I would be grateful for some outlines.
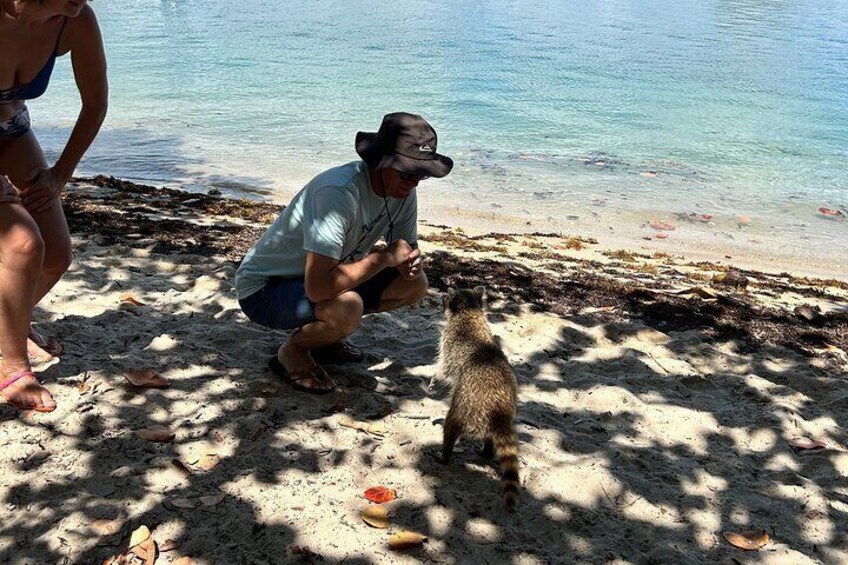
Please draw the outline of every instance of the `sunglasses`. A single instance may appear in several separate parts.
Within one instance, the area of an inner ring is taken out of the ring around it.
[[[416,179],[420,181],[426,180],[431,177],[428,175],[420,175],[413,173],[408,173],[400,172],[398,177],[402,180],[407,181]]]

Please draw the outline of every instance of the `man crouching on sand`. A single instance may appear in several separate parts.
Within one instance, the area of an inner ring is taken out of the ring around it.
[[[361,361],[364,353],[343,339],[357,328],[363,314],[386,311],[416,303],[425,295],[428,285],[417,244],[417,184],[428,177],[444,177],[452,170],[452,160],[437,153],[437,133],[421,116],[404,113],[386,114],[377,133],[358,132],[355,147],[361,159],[326,171],[315,177],[300,191],[245,256],[236,274],[236,291],[243,311],[252,321],[272,329],[296,329],[269,363],[270,369],[296,389],[317,394],[332,392],[336,384],[317,362],[339,363]],[[375,253],[371,249],[382,236],[388,247]]]

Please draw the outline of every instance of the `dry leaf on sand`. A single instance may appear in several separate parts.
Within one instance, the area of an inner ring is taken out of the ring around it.
[[[365,492],[365,497],[371,501],[380,504],[392,501],[397,497],[397,491],[394,489],[390,489],[384,486],[377,486],[367,489]]]
[[[388,434],[388,430],[382,423],[370,423],[352,420],[348,418],[343,418],[339,420],[339,425],[382,437]]]
[[[172,506],[176,508],[185,509],[193,509],[197,506],[196,502],[190,499],[186,498],[176,498],[167,501]]]
[[[366,508],[362,511],[361,516],[364,522],[370,526],[381,529],[387,529],[389,525],[388,519],[388,515],[386,507],[382,505],[374,505]]]
[[[147,388],[166,388],[171,385],[168,381],[152,370],[148,369],[143,369],[139,370],[131,370],[125,371],[124,376],[126,380],[136,387]]]
[[[151,534],[147,526],[142,525],[133,532],[130,539],[129,546],[131,548],[141,543],[150,538]]]
[[[818,440],[810,440],[806,438],[798,438],[790,441],[790,444],[794,449],[803,451],[810,450],[824,449],[828,446],[822,441]]]
[[[143,440],[158,443],[166,443],[172,441],[176,435],[168,427],[161,425],[155,425],[142,429],[137,432],[138,436]]]
[[[182,459],[173,459],[173,463],[178,467],[190,475],[197,473],[210,471],[220,463],[221,459],[217,453],[212,452],[206,453],[199,452],[190,455]]]
[[[400,531],[391,536],[388,543],[390,549],[396,550],[400,550],[412,548],[420,546],[428,540],[427,536],[419,533],[408,531]]]
[[[677,228],[670,223],[659,220],[651,220],[649,223],[650,227],[658,231],[666,232],[673,231]]]
[[[134,296],[132,293],[125,293],[120,296],[120,302],[128,303],[137,306],[144,306],[145,304]]]
[[[225,494],[219,493],[220,494],[200,496],[201,503],[206,507],[211,507],[216,506],[222,502],[225,498]]]
[[[743,550],[754,551],[761,549],[769,541],[769,537],[767,533],[760,531],[745,531],[741,532],[726,532],[723,534],[726,540],[732,545]]]

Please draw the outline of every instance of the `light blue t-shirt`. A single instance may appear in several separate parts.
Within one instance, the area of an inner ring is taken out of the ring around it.
[[[414,189],[406,199],[384,198],[375,194],[371,187],[367,164],[359,160],[326,171],[313,178],[293,199],[268,229],[247,253],[236,273],[236,291],[239,299],[243,299],[262,289],[270,277],[304,277],[306,252],[310,251],[344,262],[360,261],[381,238],[388,238],[389,214],[393,220],[392,240],[403,239],[412,244],[417,243],[417,195]]]

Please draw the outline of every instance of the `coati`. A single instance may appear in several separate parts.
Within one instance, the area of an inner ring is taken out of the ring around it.
[[[454,445],[460,436],[467,435],[484,439],[483,455],[491,457],[496,451],[500,461],[504,499],[508,510],[513,511],[517,501],[519,485],[517,439],[513,422],[516,413],[517,395],[517,382],[512,368],[488,326],[484,310],[484,287],[480,286],[470,290],[449,288],[444,302],[446,324],[440,344],[440,371],[453,385],[453,395],[444,426],[442,462],[448,464]]]

